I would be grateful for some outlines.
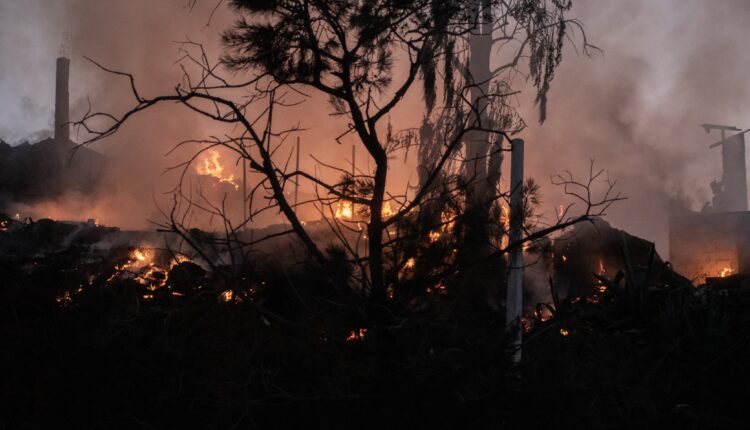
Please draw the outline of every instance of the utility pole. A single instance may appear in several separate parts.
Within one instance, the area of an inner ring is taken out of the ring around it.
[[[509,244],[518,244],[510,251],[509,260],[509,273],[506,297],[506,326],[512,338],[511,343],[511,359],[514,367],[520,365],[522,352],[521,348],[522,342],[522,328],[521,324],[522,308],[523,274],[523,249],[519,242],[521,238],[523,218],[523,189],[524,167],[524,141],[520,139],[515,139],[511,141],[512,148],[511,152],[510,213]]]

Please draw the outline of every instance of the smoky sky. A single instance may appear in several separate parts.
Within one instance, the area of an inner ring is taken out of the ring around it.
[[[602,49],[583,56],[581,34],[574,35],[552,84],[547,123],[538,125],[533,104],[533,91],[520,74],[514,82],[523,92],[518,101],[529,127],[520,134],[527,141],[527,174],[542,183],[543,209],[548,212],[568,200],[549,183],[548,176],[568,169],[578,177],[585,176],[591,158],[605,170],[629,199],[610,208],[608,219],[615,226],[655,242],[661,254],[667,252],[668,210],[671,203],[699,210],[710,198],[709,182],[720,177],[720,153],[707,147],[719,138],[716,134],[707,135],[698,125],[705,122],[749,127],[750,81],[747,76],[750,53],[745,49],[750,3],[742,0],[574,0],[571,15],[584,24],[588,41]],[[208,22],[215,1],[199,1],[191,11],[186,0],[65,0],[53,2],[41,0],[0,0],[0,137],[13,144],[51,134],[55,60],[64,31],[70,30],[72,55],[71,86],[72,117],[81,116],[90,102],[98,109],[119,111],[130,105],[127,83],[106,75],[82,58],[86,56],[112,68],[132,72],[147,95],[171,91],[180,79],[178,41],[191,40],[203,43],[214,58],[220,53],[219,33],[231,24],[233,12],[222,6]],[[179,160],[180,153],[169,158],[163,155],[178,141],[212,134],[216,126],[173,107],[164,107],[142,116],[96,148],[116,160],[105,180],[109,192],[94,202],[82,198],[69,209],[75,212],[94,205],[112,223],[138,228],[157,216],[154,201],[172,180],[163,170]],[[311,154],[328,162],[349,162],[350,146],[333,143],[342,126],[327,115],[325,100],[308,100],[308,107],[285,111],[285,120],[311,128],[304,140],[304,155]],[[419,126],[422,116],[413,114],[421,96],[414,90],[392,116],[395,129]],[[413,158],[392,163],[397,188],[414,179]],[[363,153],[357,160],[362,170],[368,165]]]

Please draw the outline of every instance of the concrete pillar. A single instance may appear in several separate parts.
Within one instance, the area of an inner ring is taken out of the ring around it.
[[[520,364],[521,356],[522,328],[520,322],[522,314],[523,268],[523,250],[520,245],[510,251],[509,260],[509,273],[506,298],[506,324],[513,337],[511,342],[512,354],[512,363],[516,365]],[[510,216],[509,243],[516,243],[522,239],[523,205],[524,155],[524,141],[519,138],[512,141],[511,164],[510,195]]]

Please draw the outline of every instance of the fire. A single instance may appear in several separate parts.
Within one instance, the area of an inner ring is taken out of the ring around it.
[[[407,260],[404,266],[404,268],[408,269],[412,269],[415,267],[416,263],[415,259],[412,257]]]
[[[178,265],[182,263],[188,262],[192,261],[187,256],[183,255],[179,255],[175,256],[170,263],[170,269],[171,269]]]
[[[441,226],[439,229],[430,231],[428,234],[428,238],[431,243],[437,242],[441,237],[443,233],[451,233],[454,228],[456,220],[456,216],[452,212],[448,211],[442,211],[441,214]]]
[[[563,263],[566,263],[568,261],[568,257],[566,255],[562,255],[562,259]]]
[[[442,283],[437,283],[434,287],[430,288],[427,288],[427,293],[430,294],[434,294],[443,295],[447,294],[447,290],[446,286]]]
[[[732,273],[735,271],[730,267],[726,267],[722,269],[719,274],[719,277],[726,277],[732,275]]]
[[[606,269],[603,260],[600,259],[598,265],[598,274],[601,275],[605,275],[606,273]]]
[[[443,224],[442,229],[449,232],[453,231],[456,222],[456,218],[452,213],[444,210],[441,214],[441,223]]]
[[[55,300],[59,305],[63,307],[67,307],[71,305],[72,303],[72,298],[70,292],[66,291],[62,294],[57,296]]]
[[[134,250],[132,255],[137,261],[141,262],[145,262],[147,258],[146,254],[143,250],[139,249],[135,249],[137,250]]]
[[[202,164],[198,164],[196,170],[198,174],[206,176],[211,176],[217,179],[221,182],[232,185],[235,189],[239,189],[239,187],[234,181],[234,175],[224,176],[224,167],[220,161],[220,155],[218,151],[212,149],[208,151],[207,155],[203,160]]]
[[[234,298],[234,292],[231,290],[224,290],[219,296],[219,300],[224,303],[227,303],[231,302]]]
[[[501,215],[503,227],[506,232],[511,230],[510,229],[510,210],[508,206],[502,203],[501,208]]]
[[[568,337],[570,335],[570,331],[564,327],[560,329],[560,334],[564,337]]]
[[[390,203],[386,202],[385,202],[382,207],[381,214],[383,219],[386,219],[394,215],[395,213],[390,205]]]
[[[336,210],[335,215],[336,219],[344,219],[351,220],[353,216],[353,210],[352,203],[348,201],[344,201],[339,204]]]
[[[534,321],[527,317],[521,317],[520,319],[521,327],[523,331],[524,334],[528,333],[532,330],[534,326]]]
[[[351,330],[346,339],[347,342],[362,341],[365,337],[367,333],[367,329],[365,328],[360,328],[357,330]]]

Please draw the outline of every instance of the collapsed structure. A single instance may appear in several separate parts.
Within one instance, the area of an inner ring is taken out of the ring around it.
[[[70,139],[69,88],[70,60],[64,51],[56,61],[56,75],[54,136],[33,144],[26,142],[19,145],[12,146],[0,139],[0,211],[6,205],[21,202],[31,202],[59,197],[63,192],[74,191],[86,194],[94,192],[103,171],[104,158],[101,154],[77,144]]]
[[[735,127],[710,124],[704,124],[703,128],[708,132],[712,130],[720,130],[722,139],[713,144],[709,148],[721,147],[723,172],[721,180],[710,183],[713,194],[712,202],[706,204],[701,212],[691,212],[671,217],[669,236],[670,260],[675,270],[691,279],[697,284],[702,284],[709,278],[724,277],[750,273],[750,244],[746,240],[750,235],[750,214],[748,206],[745,154],[745,135],[749,130],[744,131]],[[726,137],[726,132],[739,132],[733,135]]]

